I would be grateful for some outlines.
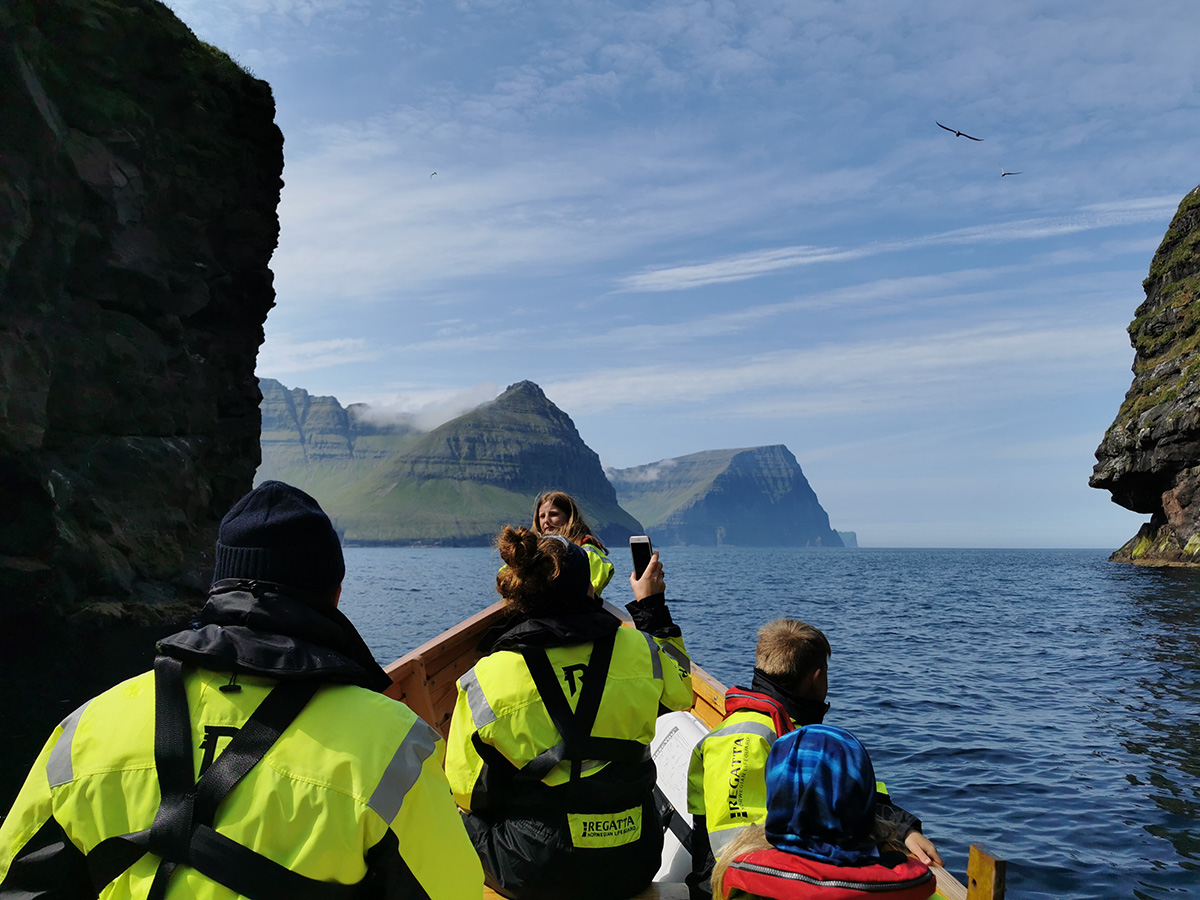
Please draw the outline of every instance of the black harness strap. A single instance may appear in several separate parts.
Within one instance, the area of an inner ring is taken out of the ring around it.
[[[190,866],[214,881],[253,900],[286,896],[300,900],[348,900],[358,894],[358,886],[321,882],[298,874],[216,832],[212,827],[220,802],[263,757],[318,689],[317,681],[284,682],[275,686],[197,783],[194,779],[190,721],[180,661],[160,655],[155,661],[156,719],[155,724],[155,760],[161,799],[152,827],[147,830],[110,838],[100,843],[87,857],[89,872],[98,891],[149,851],[161,858],[147,900],[162,900],[173,872],[181,864]]]
[[[161,900],[174,869],[186,856],[194,812],[194,779],[192,768],[191,732],[181,661],[165,656],[155,658],[155,762],[161,798],[149,835],[149,850],[162,858],[146,900]]]
[[[581,778],[582,762],[586,759],[633,762],[643,759],[646,753],[646,746],[633,740],[593,737],[591,732],[597,716],[611,662],[616,636],[615,632],[595,640],[576,709],[572,711],[544,649],[524,647],[521,652],[547,711],[563,739],[562,754],[543,754],[523,767],[518,777],[542,779],[559,762],[569,758],[571,764],[571,781]]]
[[[286,897],[290,900],[351,900],[361,895],[360,885],[323,882],[303,876],[220,834],[208,826],[199,825],[193,834],[189,864],[204,875],[237,893],[255,900]]]

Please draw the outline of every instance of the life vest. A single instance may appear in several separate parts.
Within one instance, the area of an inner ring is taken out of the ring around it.
[[[907,857],[892,867],[882,862],[865,866],[841,866],[820,862],[772,848],[741,855],[730,864],[724,876],[722,890],[726,899],[735,889],[773,900],[862,900],[874,896],[885,896],[890,900],[924,900],[936,892],[935,876],[924,863]]]
[[[780,737],[794,729],[791,719],[782,705],[768,695],[743,689],[735,686],[727,691],[725,697],[725,707],[726,717],[738,710],[748,710],[760,713],[771,718],[776,732],[776,737]]]
[[[253,900],[267,900],[277,896],[303,897],[309,900],[350,900],[359,894],[359,886],[325,882],[305,877],[218,833],[212,826],[220,802],[261,759],[316,692],[320,682],[313,680],[283,682],[275,686],[199,781],[194,780],[190,722],[180,660],[161,655],[155,659],[155,760],[161,799],[151,828],[105,839],[87,854],[87,868],[97,892],[149,852],[161,858],[147,900],[160,900],[165,894],[172,874],[179,865],[191,866],[212,880]]]

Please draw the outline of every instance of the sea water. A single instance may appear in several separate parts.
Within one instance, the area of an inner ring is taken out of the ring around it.
[[[895,802],[920,817],[951,870],[963,880],[972,841],[1008,861],[1008,898],[1130,898],[1200,897],[1200,570],[1139,568],[1107,561],[1104,551],[723,549],[663,548],[668,600],[694,660],[724,683],[749,684],[757,626],[778,615],[799,618],[822,628],[832,644],[828,723],[846,728],[862,739]],[[350,548],[342,606],[382,663],[392,660],[496,600],[493,577],[501,561],[488,549]],[[619,571],[604,596],[623,605],[629,599],[627,554],[621,547],[612,554]]]

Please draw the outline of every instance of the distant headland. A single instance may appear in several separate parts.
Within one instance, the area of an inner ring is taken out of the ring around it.
[[[634,468],[604,471],[597,454],[585,444],[570,418],[531,381],[516,382],[495,399],[423,434],[406,421],[384,421],[361,403],[344,408],[334,397],[313,397],[301,388],[289,389],[274,379],[262,379],[262,461],[256,479],[278,478],[305,488],[321,500],[349,545],[486,546],[504,524],[531,522],[533,500],[542,490],[563,489],[578,499],[597,535],[608,544],[621,544],[633,533],[647,533],[660,545],[844,546],[791,452],[783,446],[707,451]]]

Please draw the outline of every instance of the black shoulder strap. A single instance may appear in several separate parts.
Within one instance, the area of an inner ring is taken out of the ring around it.
[[[583,759],[634,761],[644,758],[646,748],[640,742],[620,739],[598,738],[591,734],[599,709],[610,666],[616,638],[616,631],[594,641],[576,710],[572,711],[546,654],[542,648],[522,647],[521,652],[547,711],[563,739],[562,746],[543,753],[522,768],[518,775],[522,780],[541,779],[556,765],[566,759],[571,761],[571,780],[580,778]]]
[[[146,900],[161,900],[177,865],[187,864],[223,886],[254,900],[283,896],[312,900],[347,900],[357,892],[356,886],[321,882],[302,876],[216,832],[211,826],[222,800],[263,757],[318,689],[319,683],[311,680],[282,682],[271,691],[197,783],[194,779],[190,720],[180,661],[161,655],[155,661],[156,718],[155,725],[155,759],[162,801],[150,829],[103,840],[88,856],[89,871],[97,891],[114,879],[148,850],[162,858]]]

